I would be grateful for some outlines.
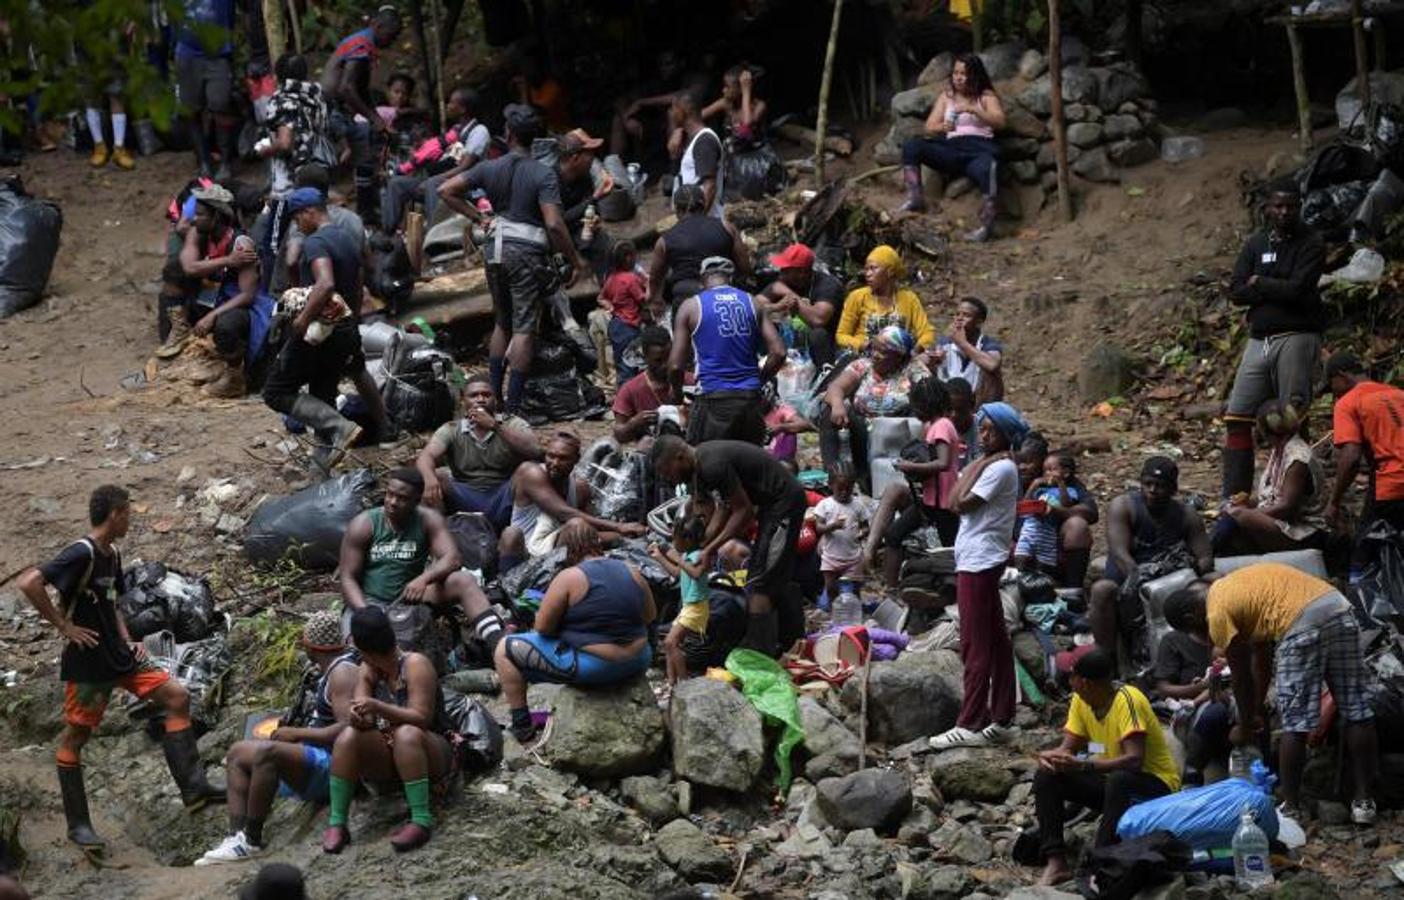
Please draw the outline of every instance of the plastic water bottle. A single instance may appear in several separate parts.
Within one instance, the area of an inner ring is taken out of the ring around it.
[[[1249,751],[1241,747],[1236,747],[1231,750],[1228,762],[1228,777],[1252,781],[1251,767],[1252,759]]]
[[[834,626],[844,627],[862,624],[862,607],[861,600],[850,582],[841,582],[838,596],[832,602],[832,612],[831,621]]]
[[[852,451],[850,439],[850,431],[847,427],[837,430],[837,438],[839,445],[839,456],[842,461],[852,463]]]
[[[1245,806],[1240,816],[1240,825],[1233,838],[1232,844],[1234,860],[1236,886],[1241,890],[1251,891],[1271,885],[1274,881],[1271,870],[1268,839],[1262,829],[1256,824],[1255,815],[1251,807]]]

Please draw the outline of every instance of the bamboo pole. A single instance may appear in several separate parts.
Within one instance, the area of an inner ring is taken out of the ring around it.
[[[828,104],[843,4],[843,0],[834,0],[834,8],[823,68],[818,104],[815,143],[814,171],[816,188],[824,185],[824,138],[827,132],[828,120]]]
[[[1313,141],[1309,95],[1304,72],[1304,62],[1300,38],[1296,25],[1288,21],[1286,28],[1292,65],[1294,86],[1299,126],[1299,141],[1304,155],[1310,152]]]
[[[1353,35],[1358,91],[1362,110],[1368,110],[1370,99],[1370,86],[1368,74],[1368,53],[1364,27],[1363,0],[1351,0],[1351,24]]]
[[[275,61],[285,52],[287,43],[282,12],[282,5],[281,0],[262,0],[261,6],[270,59]]]
[[[1049,64],[1051,111],[1050,122],[1055,153],[1058,206],[1064,221],[1073,221],[1073,212],[1069,180],[1069,169],[1062,92],[1062,72],[1060,19],[1059,0],[1048,0],[1049,13],[1048,24],[1050,31],[1048,60]]]

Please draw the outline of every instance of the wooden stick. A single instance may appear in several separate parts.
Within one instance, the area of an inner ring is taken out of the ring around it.
[[[303,46],[300,22],[296,5],[296,0],[287,0],[288,14],[288,20],[293,37],[293,46],[296,53],[301,54],[303,51]]]
[[[1293,79],[1297,108],[1299,127],[1299,143],[1304,154],[1309,152],[1313,144],[1309,96],[1305,78],[1303,56],[1299,34],[1296,26],[1289,21],[1286,26],[1293,73]]]
[[[1050,76],[1051,114],[1050,122],[1055,153],[1058,206],[1064,221],[1073,221],[1073,212],[1069,180],[1069,169],[1062,92],[1062,68],[1059,0],[1048,0],[1049,11],[1048,26],[1050,31],[1048,60]]]
[[[815,176],[815,187],[822,187],[824,183],[824,167],[825,139],[828,123],[828,104],[843,4],[843,0],[834,0],[834,8],[826,51],[818,101],[818,111],[814,142]]]
[[[880,166],[866,171],[856,176],[849,179],[849,185],[855,184],[863,180],[880,175],[898,171],[902,167],[898,164],[891,164],[893,165]]]

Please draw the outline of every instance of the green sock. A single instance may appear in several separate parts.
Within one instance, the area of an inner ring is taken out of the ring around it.
[[[434,820],[430,810],[430,787],[428,778],[403,783],[403,788],[410,810],[410,817],[411,821],[426,828],[432,828]]]
[[[330,810],[328,822],[329,826],[345,826],[349,818],[349,810],[355,790],[355,782],[335,775],[330,775]]]

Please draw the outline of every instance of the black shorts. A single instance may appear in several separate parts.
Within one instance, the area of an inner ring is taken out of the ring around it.
[[[784,593],[793,579],[799,537],[805,515],[805,503],[802,494],[798,501],[783,509],[777,510],[765,509],[760,511],[757,535],[748,566],[747,588],[776,599]]]
[[[554,289],[546,257],[543,251],[510,243],[504,243],[502,262],[486,266],[487,285],[493,300],[495,324],[514,334],[535,334],[547,295]]]
[[[719,391],[697,397],[689,409],[686,439],[689,444],[695,445],[714,440],[738,440],[760,445],[765,443],[766,429],[759,391]]]
[[[232,65],[228,57],[212,58],[199,57],[176,61],[177,100],[186,110],[197,113],[205,110],[220,114],[227,113],[231,110],[233,83]]]

